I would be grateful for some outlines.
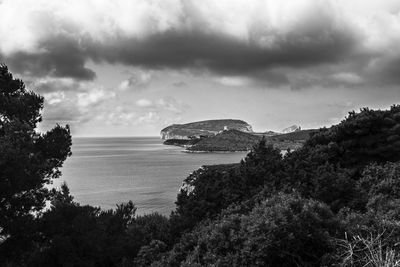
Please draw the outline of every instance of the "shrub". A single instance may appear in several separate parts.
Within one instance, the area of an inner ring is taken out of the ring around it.
[[[400,210],[399,206],[400,202],[400,162],[393,163],[389,162],[381,165],[374,163],[369,165],[363,170],[362,177],[358,183],[359,190],[363,193],[365,200],[368,209],[386,215],[390,218],[400,219]]]
[[[266,200],[257,206],[248,214],[239,214],[235,213],[221,217],[213,221],[204,222],[190,233],[184,235],[171,252],[162,260],[156,263],[155,266],[202,266],[206,265],[221,266],[315,266],[322,264],[324,257],[332,251],[333,247],[330,241],[332,236],[336,235],[340,228],[339,224],[330,210],[327,206],[318,202],[304,199],[296,195],[279,194]]]

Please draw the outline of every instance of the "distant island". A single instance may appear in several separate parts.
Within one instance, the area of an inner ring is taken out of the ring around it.
[[[252,127],[247,123],[241,120],[227,119],[223,119],[219,120],[209,120],[194,122],[183,124],[174,124],[163,129],[160,132],[162,140],[175,139],[188,140],[201,138],[213,136],[224,130],[230,129],[234,129],[243,132],[253,132]]]
[[[305,141],[309,138],[311,133],[317,130],[301,130],[300,126],[294,125],[284,129],[280,133],[271,131],[261,132],[253,132],[251,125],[242,120],[225,119],[223,120],[210,120],[180,124],[174,124],[162,129],[160,133],[165,145],[172,145],[184,147],[186,152],[221,152],[248,151],[264,137],[267,143],[281,150],[295,150],[301,147]]]

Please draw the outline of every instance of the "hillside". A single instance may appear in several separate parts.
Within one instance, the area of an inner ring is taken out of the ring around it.
[[[189,151],[206,151],[210,152],[215,151],[245,151],[250,150],[253,146],[255,144],[261,140],[261,137],[251,134],[232,129],[234,130],[230,130],[224,131],[214,136],[209,137],[201,140],[198,143],[186,149]]]
[[[256,142],[261,141],[262,135],[250,133],[246,133],[235,130],[229,130],[210,137],[202,139],[186,149],[189,151],[205,151],[209,152],[216,151],[246,151],[251,149]],[[272,136],[266,136],[266,143],[272,145],[272,146],[281,150],[294,150],[299,149],[315,130],[300,130],[300,131]]]
[[[309,129],[307,130],[299,130],[292,132],[284,134],[280,134],[269,137],[271,140],[280,141],[278,140],[295,141],[304,141],[310,138],[310,135],[316,132],[318,132],[318,130],[314,129]]]
[[[174,124],[167,127],[161,130],[160,134],[162,139],[166,140],[169,139],[187,139],[198,138],[206,136],[212,136],[225,129],[233,129],[244,132],[252,132],[252,128],[249,124],[241,120],[227,119],[221,120],[210,120],[195,122],[184,124]]]

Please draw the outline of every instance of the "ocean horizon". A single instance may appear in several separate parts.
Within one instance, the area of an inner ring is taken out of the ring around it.
[[[232,163],[238,163],[248,152],[210,153],[184,153],[181,147],[163,145],[163,140],[156,136],[138,137],[73,137],[72,156],[67,159],[61,169],[63,175],[58,179],[54,180],[53,186],[58,187],[65,180],[75,201],[83,205],[87,204],[107,209],[115,208],[117,204],[123,203],[132,200],[137,208],[137,214],[145,214],[155,212],[168,216],[175,207],[176,197],[184,179],[193,171],[204,165]]]

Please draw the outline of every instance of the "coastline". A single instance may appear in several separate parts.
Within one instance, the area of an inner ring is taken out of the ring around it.
[[[252,150],[244,150],[228,151],[217,151],[219,150],[210,151],[194,150],[196,151],[186,150],[181,150],[181,152],[186,153],[195,153],[193,154],[202,153],[216,153],[220,154],[235,153],[248,153]]]

